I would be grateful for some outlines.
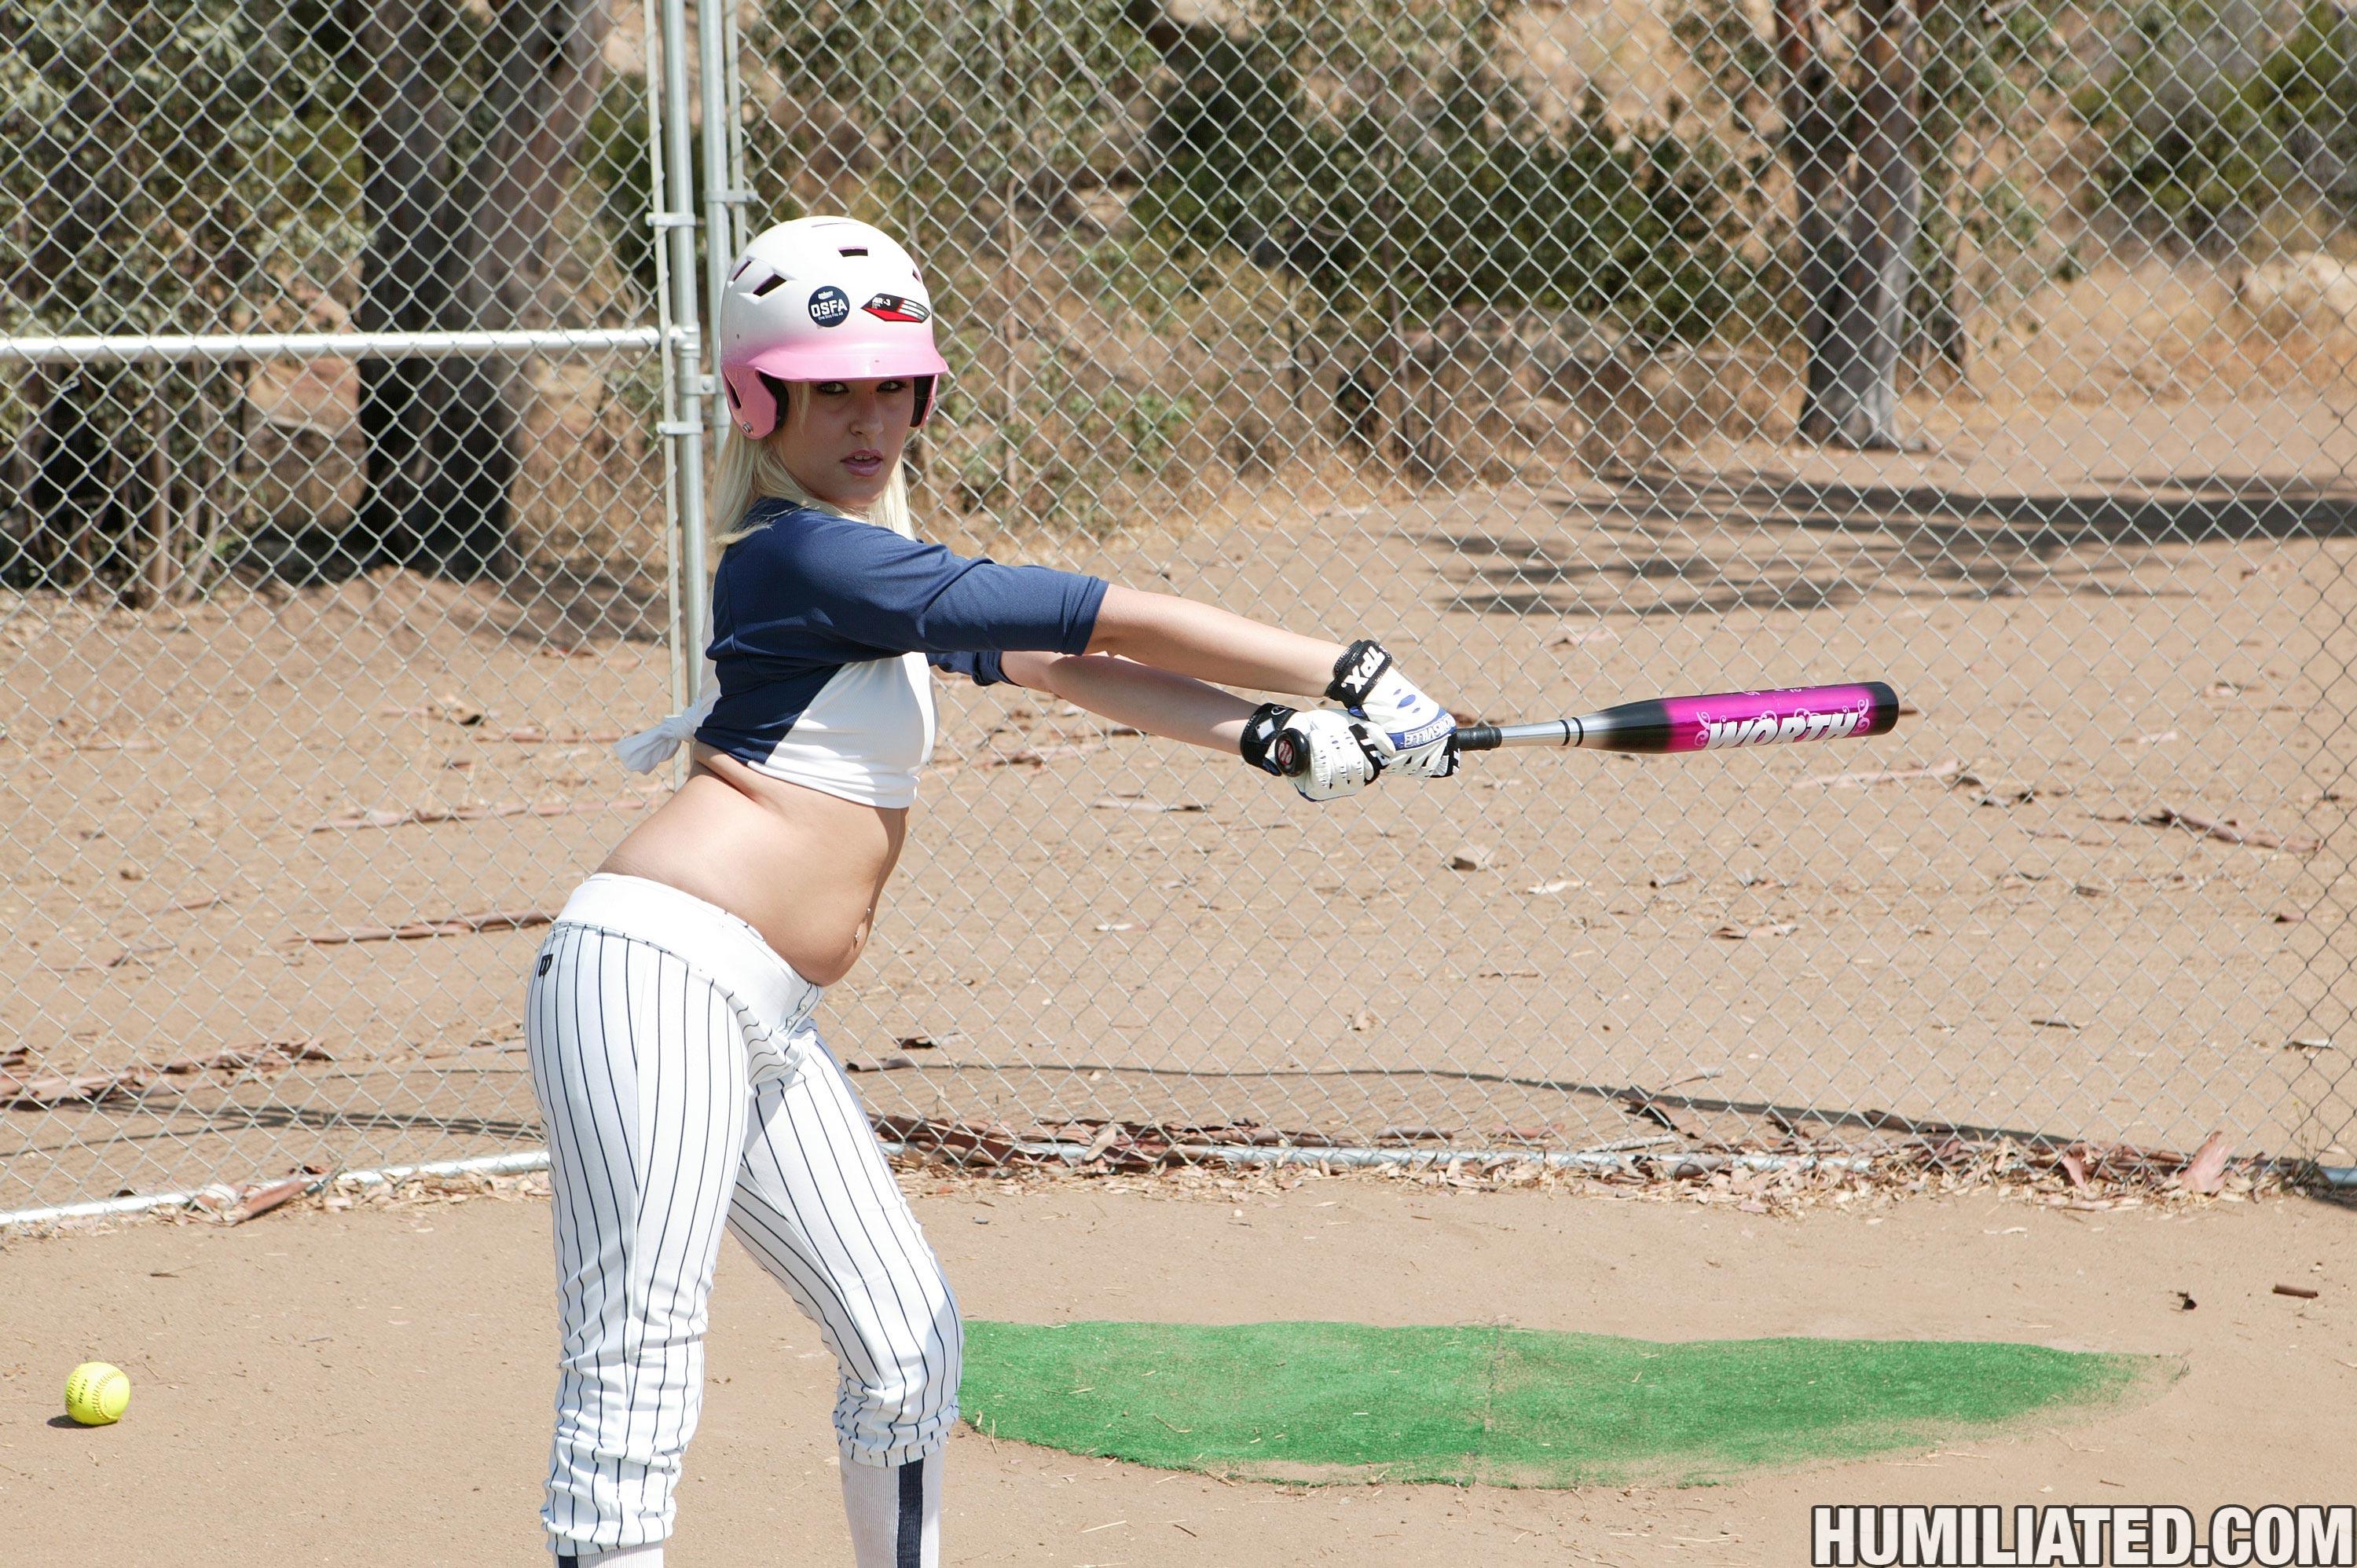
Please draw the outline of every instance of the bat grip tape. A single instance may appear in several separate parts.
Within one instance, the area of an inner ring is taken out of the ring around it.
[[[1456,731],[1456,746],[1458,752],[1497,749],[1502,745],[1503,736],[1501,726],[1491,725],[1460,725]]]

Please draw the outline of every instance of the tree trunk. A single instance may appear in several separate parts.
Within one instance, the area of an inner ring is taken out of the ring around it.
[[[1984,6],[1921,0],[1918,9],[1921,24],[1919,142],[1922,188],[1917,274],[1910,312],[1912,328],[1905,359],[1921,374],[1936,365],[1959,381],[1966,371],[1969,345],[1961,286],[1960,261],[1967,212],[1985,151],[1980,140],[1988,114],[1975,75],[1975,64],[1990,56],[1989,14]]]
[[[363,332],[420,331],[468,326],[451,307],[449,283],[457,238],[447,228],[447,194],[452,183],[450,141],[460,117],[435,62],[448,71],[437,41],[455,31],[440,0],[358,0],[367,7],[351,34],[365,70],[363,95],[371,113],[361,138],[367,170],[362,195],[369,231],[354,325]],[[363,359],[359,362],[359,422],[366,449],[366,492],[354,521],[362,542],[353,554],[411,564],[420,557],[427,531],[425,487],[448,428],[442,419],[444,399],[434,396],[434,360]]]
[[[452,31],[444,0],[359,0],[371,9],[353,35],[370,61],[366,200],[371,227],[358,323],[363,330],[500,329],[547,323],[548,240],[600,81],[608,10],[591,0],[511,0],[499,8],[491,38],[499,59],[485,96],[493,128],[468,166],[457,169],[451,144],[459,124],[444,47]],[[516,361],[500,356],[361,362],[361,422],[368,450],[368,495],[358,522],[380,556],[453,578],[508,575],[519,560],[511,536],[511,492],[519,467]]]
[[[1906,328],[1921,204],[1921,181],[1915,166],[1918,21],[1910,0],[1862,0],[1867,30],[1858,53],[1861,76],[1848,134],[1839,126],[1835,106],[1840,86],[1826,57],[1824,22],[1810,0],[1779,0],[1777,48],[1785,67],[1787,137],[1798,196],[1806,374],[1801,428],[1803,437],[1865,449],[1899,449],[1896,372]]]
[[[1842,267],[1835,246],[1844,230],[1847,196],[1844,177],[1848,160],[1836,106],[1840,84],[1828,58],[1827,22],[1813,0],[1777,0],[1774,40],[1783,76],[1781,102],[1786,155],[1792,165],[1795,191],[1802,338],[1807,358],[1801,431],[1811,439],[1824,438],[1821,405],[1826,371],[1824,350],[1837,302],[1834,289]]]
[[[138,317],[103,285],[119,280],[119,266],[91,267],[87,259],[117,249],[107,220],[125,205],[129,180],[121,149],[133,141],[121,119],[124,72],[119,65],[128,30],[120,13],[109,7],[91,18],[104,46],[68,92],[61,112],[41,124],[17,165],[34,178],[21,204],[30,220],[22,264],[5,279],[13,300],[50,331],[99,332],[135,328]],[[25,511],[26,551],[19,564],[27,585],[79,590],[99,541],[123,518],[104,478],[108,446],[116,435],[106,426],[108,380],[78,364],[37,371],[26,388],[33,416],[21,440],[31,456],[28,477],[17,498]]]

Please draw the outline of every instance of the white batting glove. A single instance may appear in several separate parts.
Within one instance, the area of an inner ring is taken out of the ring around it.
[[[1434,699],[1398,673],[1391,655],[1372,639],[1362,639],[1351,644],[1339,661],[1326,696],[1365,723],[1387,766],[1419,778],[1446,778],[1458,770],[1457,720]]]
[[[1345,714],[1323,710],[1301,712],[1275,703],[1265,703],[1253,713],[1239,741],[1239,751],[1246,761],[1266,772],[1287,778],[1305,799],[1321,802],[1354,794],[1371,783],[1384,768],[1383,756],[1367,726]]]

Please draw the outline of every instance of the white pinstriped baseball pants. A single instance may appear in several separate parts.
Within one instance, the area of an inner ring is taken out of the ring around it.
[[[954,1421],[963,1336],[954,1297],[888,1169],[845,1076],[808,1021],[821,993],[793,972],[746,923],[687,894],[640,878],[592,876],[565,906],[536,958],[526,1003],[530,1066],[551,1152],[562,1338],[554,1440],[543,1521],[556,1552],[576,1553],[662,1541],[670,1534],[680,1461],[700,1415],[708,1302],[723,1222],[819,1326],[840,1370],[834,1422],[845,1463],[899,1471],[899,1540],[885,1562],[935,1563],[937,1527],[905,1540],[913,1500],[937,1519],[940,1451]],[[856,1537],[863,1492],[845,1472]]]

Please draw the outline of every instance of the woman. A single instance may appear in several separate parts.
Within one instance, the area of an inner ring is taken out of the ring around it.
[[[735,422],[718,461],[715,514],[732,521],[713,585],[712,672],[698,707],[623,744],[625,761],[643,771],[694,737],[687,782],[573,895],[537,956],[527,1001],[531,1067],[551,1149],[562,1331],[555,1437],[544,1520],[560,1564],[660,1564],[681,1460],[699,1414],[706,1305],[723,1222],[819,1326],[838,1363],[841,1479],[859,1568],[936,1564],[942,1450],[954,1419],[963,1337],[955,1303],[843,1073],[810,1024],[823,990],[853,967],[904,841],[917,776],[935,736],[926,666],[1053,693],[1141,731],[1233,753],[1274,773],[1276,753],[1306,758],[1293,782],[1311,800],[1352,794],[1385,769],[1444,777],[1455,768],[1454,720],[1366,640],[1345,647],[1081,575],[963,558],[913,538],[900,460],[906,437],[931,411],[941,374],[926,289],[902,247],[867,224],[815,217],[774,227],[755,240],[731,273],[718,320],[721,363]],[[1327,696],[1345,713],[1254,704],[1204,682]]]

